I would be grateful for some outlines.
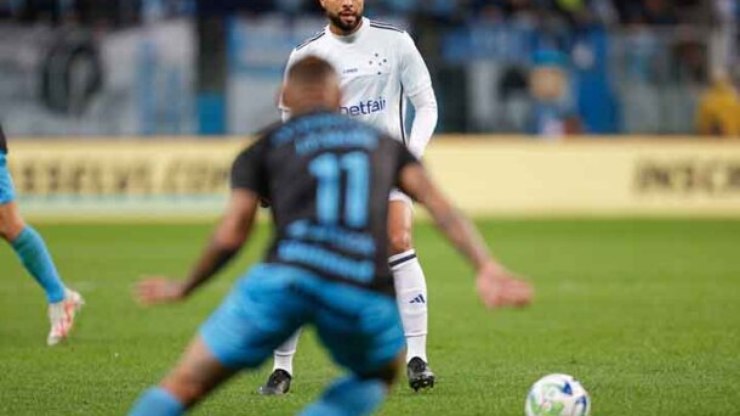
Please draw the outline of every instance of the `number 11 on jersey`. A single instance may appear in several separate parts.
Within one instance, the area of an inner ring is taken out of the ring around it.
[[[310,171],[318,180],[316,209],[319,222],[328,225],[336,225],[339,221],[340,200],[342,192],[344,196],[344,223],[351,227],[358,228],[365,226],[367,222],[369,206],[368,205],[370,185],[370,165],[367,154],[361,152],[354,152],[339,156],[329,153],[321,154],[312,161],[309,166]],[[347,174],[346,186],[343,193],[341,188],[343,171]]]

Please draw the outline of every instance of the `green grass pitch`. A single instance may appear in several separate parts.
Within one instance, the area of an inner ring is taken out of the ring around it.
[[[380,413],[386,415],[522,415],[524,398],[531,383],[544,374],[563,371],[579,378],[592,395],[593,415],[738,415],[740,406],[740,221],[638,220],[543,220],[535,221],[483,221],[479,223],[498,256],[514,270],[531,277],[537,288],[536,302],[528,310],[486,312],[475,298],[471,271],[429,225],[421,224],[416,231],[417,248],[428,277],[430,305],[429,355],[439,383],[432,391],[414,395],[402,379]],[[144,310],[131,300],[132,283],[143,273],[164,273],[181,276],[190,265],[209,232],[209,225],[50,225],[40,226],[68,283],[82,292],[88,302],[70,343],[50,350],[44,343],[47,330],[43,293],[18,265],[8,245],[0,250],[0,415],[123,415],[141,390],[154,383],[172,366],[198,325],[220,301],[238,275],[258,258],[268,236],[264,225],[237,262],[185,304]],[[196,415],[292,415],[311,401],[337,373],[309,330],[300,343],[292,394],[282,398],[262,398],[254,391],[267,375],[268,368],[238,378],[197,408]]]

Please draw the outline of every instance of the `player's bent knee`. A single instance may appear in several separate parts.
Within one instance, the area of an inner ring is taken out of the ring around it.
[[[0,238],[4,239],[9,242],[14,241],[23,230],[25,223],[16,210],[6,205],[1,207],[0,208]]]
[[[390,232],[389,239],[391,255],[403,253],[413,248],[413,243],[412,239],[411,232],[407,230],[396,230]]]

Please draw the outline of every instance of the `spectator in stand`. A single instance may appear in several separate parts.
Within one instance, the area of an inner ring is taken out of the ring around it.
[[[713,75],[712,84],[703,95],[699,103],[696,121],[697,127],[697,132],[702,135],[721,136],[727,137],[740,138],[740,99],[737,91],[732,82],[728,73],[724,70],[717,70]]]
[[[535,66],[530,75],[530,89],[533,102],[529,130],[532,134],[551,139],[555,139],[570,135],[583,133],[582,123],[573,104],[570,88],[570,81],[566,72],[567,58],[558,51],[545,49],[536,52],[534,58]]]
[[[394,13],[405,17],[409,17],[413,15],[418,9],[420,2],[419,0],[384,0],[388,8]]]
[[[646,22],[651,25],[673,25],[679,22],[674,9],[671,3],[666,0],[645,0],[644,5],[644,14]]]

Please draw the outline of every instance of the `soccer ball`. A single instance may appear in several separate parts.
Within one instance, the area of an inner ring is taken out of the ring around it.
[[[571,376],[564,374],[550,374],[537,381],[531,388],[526,399],[525,408],[525,416],[589,416],[591,405],[589,395],[580,383]]]

